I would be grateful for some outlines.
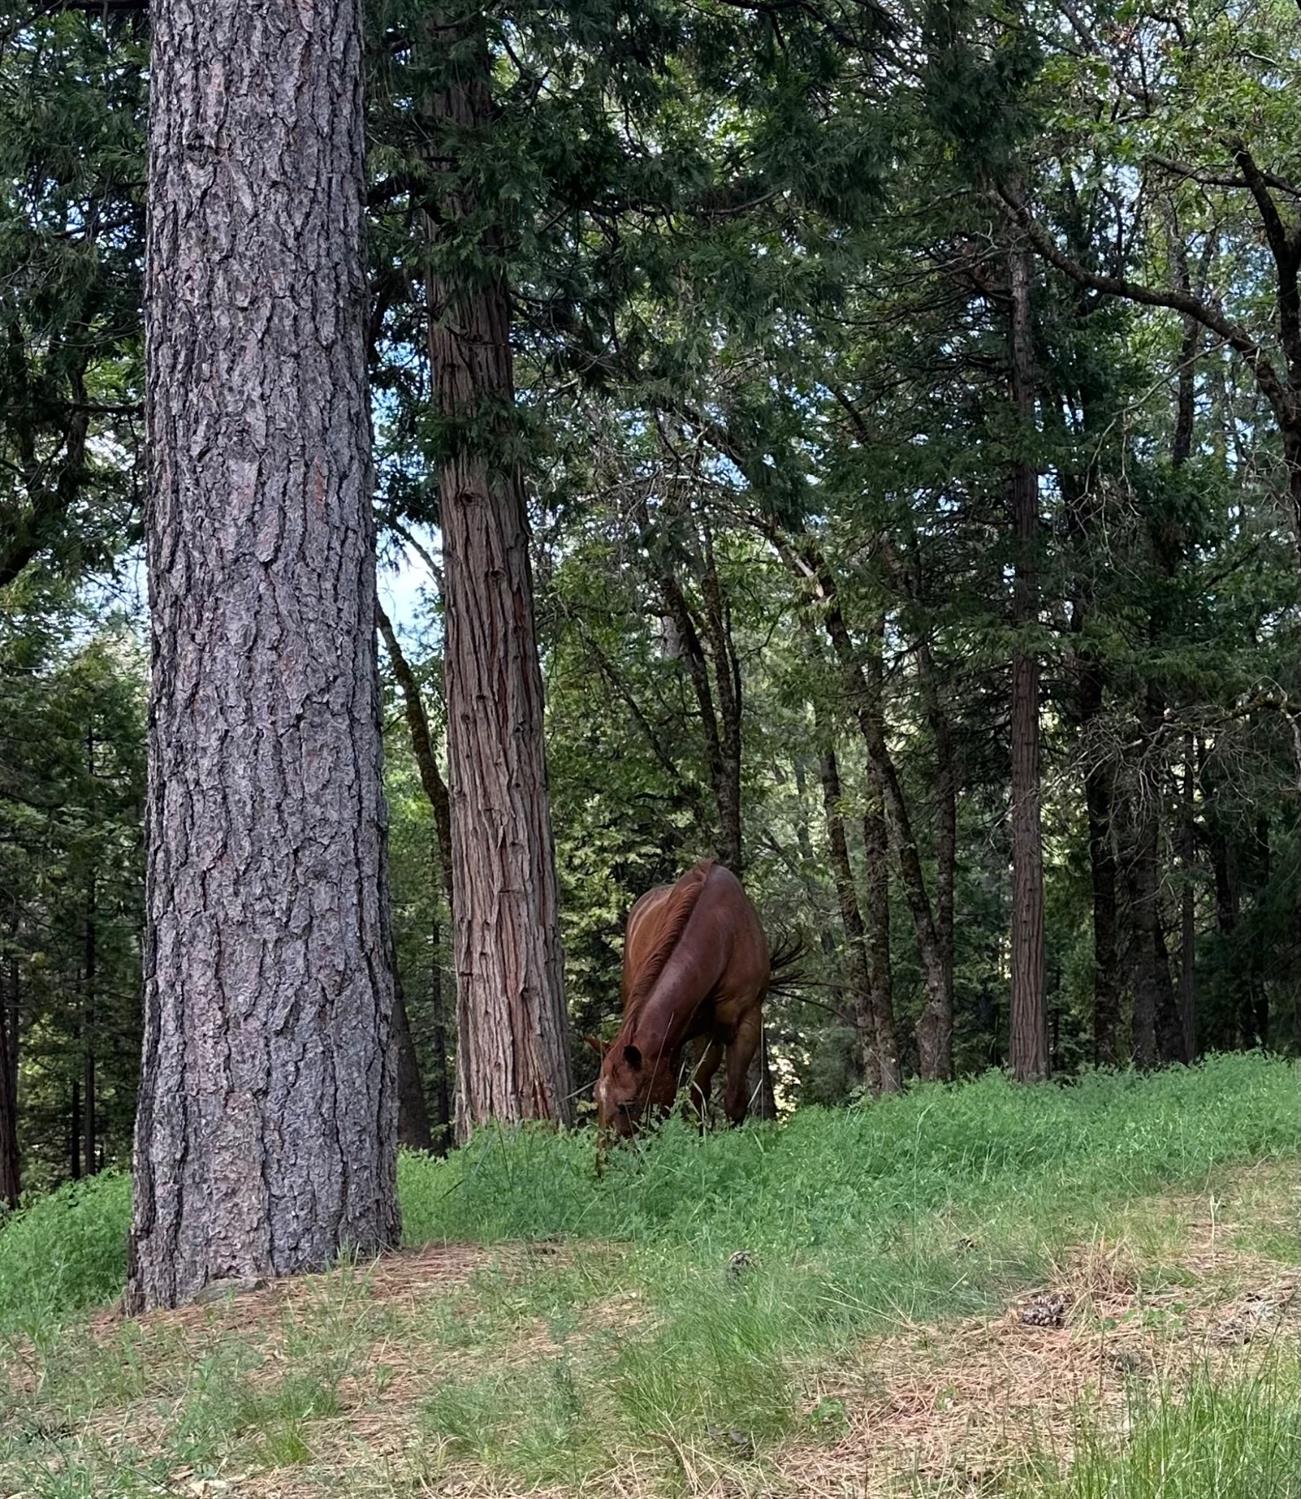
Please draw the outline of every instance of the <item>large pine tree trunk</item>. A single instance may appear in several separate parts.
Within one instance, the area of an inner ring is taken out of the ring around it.
[[[150,8],[153,40],[146,311],[150,494],[148,537],[153,634],[144,1052],[137,1120],[128,1303],[134,1309],[185,1303],[209,1283],[321,1269],[348,1248],[370,1255],[397,1242],[396,1102],[377,671],[371,474],[364,334],[361,22],[357,0],[324,0],[297,8],[263,0],[159,0]]]
[[[1045,1004],[1043,849],[1040,806],[1039,662],[1037,653],[1019,634],[1012,661],[1011,739],[1011,812],[1013,876],[1011,938],[1010,1068],[1014,1077],[1024,1082],[1048,1076],[1049,1060]],[[1037,561],[1039,523],[1038,474],[1032,462],[1021,458],[1014,466],[1011,489],[1016,561],[1012,621],[1021,633],[1037,621],[1039,597]],[[1017,443],[1029,442],[1033,429],[1035,408],[1030,317],[1030,271],[1028,250],[1020,246],[1011,251],[1011,394],[1018,425]]]
[[[490,224],[477,233],[474,266],[455,239],[484,215],[470,178],[456,157],[463,142],[482,138],[492,123],[489,58],[478,19],[463,26],[430,26],[444,78],[430,102],[435,199],[429,219],[434,263],[427,280],[430,352],[437,413],[449,436],[439,484],[446,575],[446,682],[455,898],[454,915],[458,1021],[458,1130],[462,1137],[486,1120],[546,1119],[569,1123],[572,1092],[558,915],[558,896],[543,738],[543,692],[535,629],[524,478],[517,451],[509,300],[500,232]]]

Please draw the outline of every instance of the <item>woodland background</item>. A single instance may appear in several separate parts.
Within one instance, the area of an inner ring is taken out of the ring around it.
[[[455,166],[475,205],[467,230],[431,249],[426,98],[454,50],[424,45],[431,13],[413,0],[368,6],[371,361],[382,565],[421,578],[418,601],[383,631],[393,904],[410,1044],[403,1103],[407,1143],[449,1143],[455,1027],[447,906],[437,462],[464,434],[436,419],[426,346],[425,275],[507,275],[519,399],[491,425],[528,480],[575,1081],[596,1067],[577,1039],[616,1013],[622,920],[635,897],[710,851],[739,871],[771,928],[806,934],[801,983],[770,1004],[768,1061],[782,1108],[1006,1064],[1026,1077],[1129,1061],[1151,1068],[1215,1049],[1295,1046],[1301,990],[1301,659],[1298,655],[1298,526],[1301,521],[1301,129],[1297,121],[1298,11],[1285,3],[921,5],[587,0],[477,12],[490,41],[493,113],[458,138]],[[0,26],[0,1197],[127,1163],[139,1056],[146,660],[142,623],[142,266],[148,17],[131,2],[11,10]],[[1045,1052],[1014,1055],[1008,1008],[1016,983]],[[1013,846],[1033,878],[1014,903]]]

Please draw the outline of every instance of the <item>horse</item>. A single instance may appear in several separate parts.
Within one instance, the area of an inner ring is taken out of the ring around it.
[[[595,1091],[599,1134],[630,1137],[648,1113],[667,1113],[676,1094],[684,1047],[695,1042],[690,1095],[703,1123],[713,1076],[726,1058],[725,1113],[733,1126],[744,1122],[748,1108],[747,1071],[762,1038],[762,1006],[772,978],[771,952],[756,910],[734,874],[710,858],[697,863],[673,885],[653,888],[633,904],[627,923],[621,988],[623,1017],[619,1032],[608,1046],[593,1043],[603,1056]]]

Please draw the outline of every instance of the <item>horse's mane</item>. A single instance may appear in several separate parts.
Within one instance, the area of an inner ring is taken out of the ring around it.
[[[682,934],[716,861],[706,858],[700,861],[679,880],[664,911],[659,939],[647,957],[633,983],[625,1013],[630,1015],[646,1001]]]

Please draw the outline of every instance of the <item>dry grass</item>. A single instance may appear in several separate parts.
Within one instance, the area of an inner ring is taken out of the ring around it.
[[[1279,1331],[1295,1322],[1297,1275],[1257,1245],[1286,1226],[1293,1165],[1285,1162],[1222,1176],[1214,1193],[1133,1204],[1116,1215],[1105,1234],[1062,1255],[1044,1286],[991,1317],[902,1326],[864,1341],[834,1364],[804,1370],[798,1438],[756,1455],[742,1433],[710,1430],[707,1441],[689,1445],[667,1432],[654,1449],[623,1454],[603,1472],[598,1459],[561,1483],[531,1485],[467,1455],[423,1419],[429,1400],[444,1384],[494,1374],[510,1380],[567,1355],[600,1384],[596,1336],[612,1319],[628,1330],[648,1313],[629,1292],[590,1306],[559,1335],[526,1294],[541,1264],[565,1271],[604,1255],[602,1275],[617,1286],[619,1248],[549,1244],[482,1248],[448,1243],[129,1324],[108,1313],[90,1322],[91,1342],[107,1360],[126,1345],[149,1375],[129,1399],[103,1403],[70,1425],[68,1440],[124,1465],[155,1459],[167,1466],[163,1492],[203,1499],[386,1499],[437,1494],[445,1499],[581,1499],[673,1493],[711,1499],[883,1499],[889,1495],[989,1496],[1022,1471],[1032,1449],[1069,1456],[1075,1415],[1082,1405],[1119,1430],[1133,1381],[1180,1380],[1195,1368],[1248,1369]],[[254,1389],[271,1389],[308,1368],[326,1371],[331,1407],[294,1428],[293,1454],[279,1461],[233,1429],[218,1462],[176,1463],[176,1432],[194,1392],[193,1371],[206,1360],[244,1355],[237,1376]],[[33,1394],[39,1361],[10,1385]],[[1021,1314],[1030,1306],[1049,1324],[1060,1306],[1060,1325],[1029,1325]]]

